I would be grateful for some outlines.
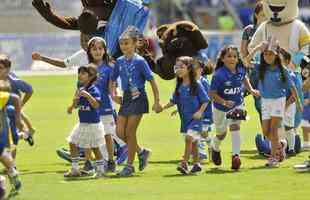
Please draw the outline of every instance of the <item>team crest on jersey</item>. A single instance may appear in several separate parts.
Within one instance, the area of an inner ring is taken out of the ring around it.
[[[228,86],[232,86],[232,82],[231,81],[227,81],[223,83],[225,84],[223,85]]]

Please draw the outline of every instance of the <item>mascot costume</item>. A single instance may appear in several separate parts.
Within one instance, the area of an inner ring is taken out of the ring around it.
[[[280,42],[278,44],[292,55],[292,60],[296,67],[296,71],[295,73],[299,80],[299,84],[296,86],[300,100],[303,101],[302,85],[302,81],[300,65],[304,57],[310,55],[310,34],[305,24],[297,19],[299,10],[298,5],[298,0],[263,0],[263,9],[266,16],[267,20],[260,25],[256,31],[249,45],[249,52],[252,52],[253,49],[263,41],[267,41],[268,38],[273,37]],[[270,146],[268,141],[264,141],[262,136],[258,135],[256,138],[256,143],[259,153],[268,153],[270,150]],[[297,128],[301,121],[301,117],[302,113],[300,111],[296,113],[295,122],[295,128]],[[300,140],[299,136],[296,136],[295,151],[299,152],[301,147]]]
[[[65,16],[59,16],[52,10],[50,4],[42,0],[33,0],[32,4],[34,7],[46,21],[62,29],[75,30],[79,30],[81,33],[81,46],[85,48],[85,45],[90,37],[97,36],[103,37],[106,41],[110,55],[116,57],[120,55],[118,44],[118,38],[120,35],[129,25],[133,25],[143,32],[146,24],[149,13],[147,5],[151,2],[147,0],[143,1],[139,0],[81,0],[83,7],[82,13],[79,17]]]

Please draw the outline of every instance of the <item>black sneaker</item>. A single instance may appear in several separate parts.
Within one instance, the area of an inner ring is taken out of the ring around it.
[[[107,164],[107,171],[110,172],[115,172],[116,170],[116,162],[115,164],[114,160],[109,160]]]
[[[178,171],[185,175],[188,174],[189,174],[188,165],[187,163],[182,161],[177,168]]]
[[[212,160],[214,164],[219,166],[220,165],[222,164],[221,154],[220,151],[218,152],[213,149],[212,150],[212,157],[211,155],[212,159]]]
[[[87,160],[87,162],[86,160],[82,169],[81,168],[81,173],[84,175],[89,175],[94,173],[95,169],[91,161]]]
[[[197,164],[194,164],[190,172],[192,173],[196,173],[202,171],[201,165],[199,163],[195,163]]]
[[[291,149],[292,150],[288,150],[287,153],[287,154],[289,157],[296,156],[295,150]]]
[[[32,135],[30,134],[29,134],[27,139],[25,139],[31,147],[32,146],[34,145],[34,140]]]

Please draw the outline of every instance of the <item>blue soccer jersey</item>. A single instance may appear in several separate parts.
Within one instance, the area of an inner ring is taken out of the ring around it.
[[[33,90],[32,86],[28,83],[22,80],[13,73],[11,73],[8,75],[8,79],[10,83],[11,87],[11,92],[15,94],[20,95],[21,91],[23,93],[32,93],[33,91]]]
[[[291,77],[290,77],[287,69],[284,69],[285,82],[282,81],[281,76],[281,71],[279,67],[272,68],[268,65],[264,75],[264,80],[259,79],[258,88],[262,97],[265,98],[270,99],[274,99],[284,97],[286,97],[287,93],[287,90],[289,90],[292,88],[293,84]],[[257,75],[259,74],[258,72]]]
[[[0,95],[0,153],[2,153],[2,152],[8,143],[8,137],[9,127],[7,117],[6,109],[6,105],[11,104],[12,104],[12,101],[11,96],[14,95],[7,92],[2,92],[1,90]]]
[[[305,120],[310,120],[310,103],[309,105],[308,103],[304,105],[303,113],[302,118]],[[310,102],[310,91],[306,91],[308,92],[304,92],[304,98],[305,102]]]
[[[225,100],[229,100],[235,102],[235,106],[240,106],[243,102],[243,84],[244,80],[246,76],[246,72],[245,68],[241,65],[237,65],[236,68],[236,73],[232,73],[228,68],[224,66],[215,71],[215,73],[212,78],[210,90],[215,91],[216,91],[219,96]],[[213,104],[216,109],[220,110],[225,112],[230,110],[229,108],[222,105],[214,101]]]
[[[85,97],[80,97],[78,102],[79,112],[78,110],[79,119],[81,123],[99,123],[100,121],[100,117],[99,108],[93,108],[89,102]],[[95,85],[91,85],[91,86],[87,88],[82,87],[78,90],[85,90],[93,97],[99,102],[101,103],[101,95],[98,89]]]
[[[144,90],[145,86],[145,80],[149,81],[153,79],[154,78],[152,74],[152,72],[149,66],[143,57],[137,54],[134,54],[133,58],[132,58],[128,60],[125,56],[121,56],[121,57],[117,59],[112,73],[111,78],[115,82],[119,76],[121,80],[122,91],[128,91],[132,88],[130,87],[135,87],[139,89]]]
[[[182,133],[186,133],[189,129],[197,131],[202,131],[202,120],[197,120],[193,119],[193,114],[197,112],[203,103],[205,103],[209,102],[209,98],[203,87],[200,83],[197,82],[197,87],[196,94],[194,95],[193,96],[190,92],[190,86],[186,85],[181,85],[178,89],[177,93],[174,93],[170,101],[175,104],[177,105],[178,110],[181,120],[181,131]]]
[[[212,112],[212,105],[213,104],[209,103],[204,113],[204,115],[203,120],[204,124],[208,124],[209,125],[213,123]],[[208,94],[208,93],[210,89],[210,85],[208,79],[205,77],[201,76],[201,77],[198,81],[203,87],[206,93]]]
[[[97,68],[97,69],[99,76],[95,84],[96,86],[99,90],[101,94],[101,98],[100,111],[100,115],[112,115],[113,113],[113,106],[111,97],[109,91],[109,83],[112,71],[112,68],[109,66],[105,64],[102,65]]]

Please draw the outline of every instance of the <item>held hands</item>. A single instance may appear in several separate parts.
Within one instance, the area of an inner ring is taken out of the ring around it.
[[[178,110],[173,110],[175,111],[171,112],[170,116],[172,117],[176,115],[178,112]]]
[[[79,91],[78,95],[81,97],[85,97],[86,98],[90,97],[90,95],[86,90],[82,90],[80,91]]]
[[[256,97],[260,97],[260,92],[257,90],[254,89],[250,91],[251,94]]]
[[[67,108],[67,112],[68,114],[72,114],[73,110],[74,110],[74,106],[70,105],[72,106],[70,106]]]
[[[155,102],[152,107],[152,109],[155,113],[159,113],[163,111],[163,107],[161,106],[159,102]]]

